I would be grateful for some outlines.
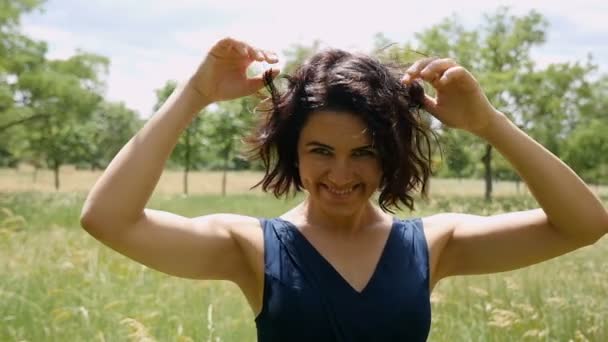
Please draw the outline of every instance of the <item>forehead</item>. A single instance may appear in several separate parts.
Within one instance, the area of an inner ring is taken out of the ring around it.
[[[371,139],[366,124],[360,117],[353,113],[341,111],[317,111],[310,114],[305,125],[301,130],[299,142],[305,144],[310,141],[315,141],[338,147],[341,146],[353,146],[357,147],[371,144]]]

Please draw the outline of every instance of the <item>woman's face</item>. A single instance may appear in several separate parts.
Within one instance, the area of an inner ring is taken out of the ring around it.
[[[367,131],[365,123],[351,112],[319,111],[310,114],[306,123],[301,131],[298,143],[298,155],[299,173],[304,188],[309,192],[310,200],[338,215],[348,215],[367,203],[372,194],[378,189],[382,174],[379,157],[376,150],[372,146],[372,141]]]

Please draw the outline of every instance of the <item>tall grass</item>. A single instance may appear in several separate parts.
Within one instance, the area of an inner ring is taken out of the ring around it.
[[[0,195],[0,341],[255,341],[255,328],[252,313],[239,289],[233,283],[216,281],[197,281],[174,278],[146,268],[104,247],[79,228],[78,219],[84,193],[5,192]],[[595,245],[529,268],[501,274],[447,279],[438,285],[432,296],[433,318],[430,341],[608,341],[608,240],[604,239]],[[223,198],[216,195],[199,195],[187,197],[176,194],[156,194],[148,206],[188,216],[196,216],[214,212],[237,212],[254,216],[277,216],[292,206],[300,199],[276,200],[266,195],[234,195]],[[443,211],[489,214],[537,207],[530,196],[501,196],[488,206],[481,197],[436,195],[428,202],[419,202],[415,213],[400,212],[398,217],[421,216]]]

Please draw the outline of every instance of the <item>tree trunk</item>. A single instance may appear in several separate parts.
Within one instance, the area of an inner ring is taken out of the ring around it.
[[[36,184],[37,180],[38,171],[39,169],[38,165],[34,165],[33,179],[33,183]]]
[[[485,198],[486,202],[492,202],[492,169],[491,165],[492,153],[492,145],[486,143],[486,151],[482,159],[484,164],[485,172]]]
[[[228,164],[231,147],[225,149],[224,154],[224,163],[223,167],[222,184],[222,196],[226,195],[227,175]]]
[[[185,167],[183,179],[183,193],[188,196],[188,176],[190,168],[191,158],[191,151],[190,136],[191,132],[189,128],[186,133],[185,160]]]
[[[183,180],[183,193],[184,195],[188,195],[188,181],[189,169],[187,165],[184,171]]]
[[[59,162],[55,161],[54,164],[53,171],[54,169],[54,177],[55,189],[56,191],[59,190],[60,183],[59,178],[59,169],[60,167]]]

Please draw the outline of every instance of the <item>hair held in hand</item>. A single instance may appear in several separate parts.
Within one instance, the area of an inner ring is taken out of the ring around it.
[[[256,109],[262,114],[255,130],[246,140],[251,158],[262,160],[265,170],[265,176],[256,186],[261,185],[264,191],[272,191],[277,198],[288,193],[302,190],[302,183],[299,177],[297,150],[298,137],[310,113],[322,110],[351,112],[360,117],[366,124],[373,146],[377,150],[383,173],[379,190],[379,205],[384,211],[393,212],[392,207],[399,208],[401,203],[410,209],[414,209],[413,192],[420,188],[423,198],[427,196],[428,179],[432,173],[430,135],[435,136],[429,126],[429,122],[422,117],[421,110],[425,94],[421,85],[416,82],[406,85],[400,81],[402,74],[398,67],[382,63],[371,56],[334,49],[318,52],[304,63],[291,75],[281,76],[288,81],[286,88],[282,93],[276,88],[269,70],[264,75],[265,85],[271,96]]]

